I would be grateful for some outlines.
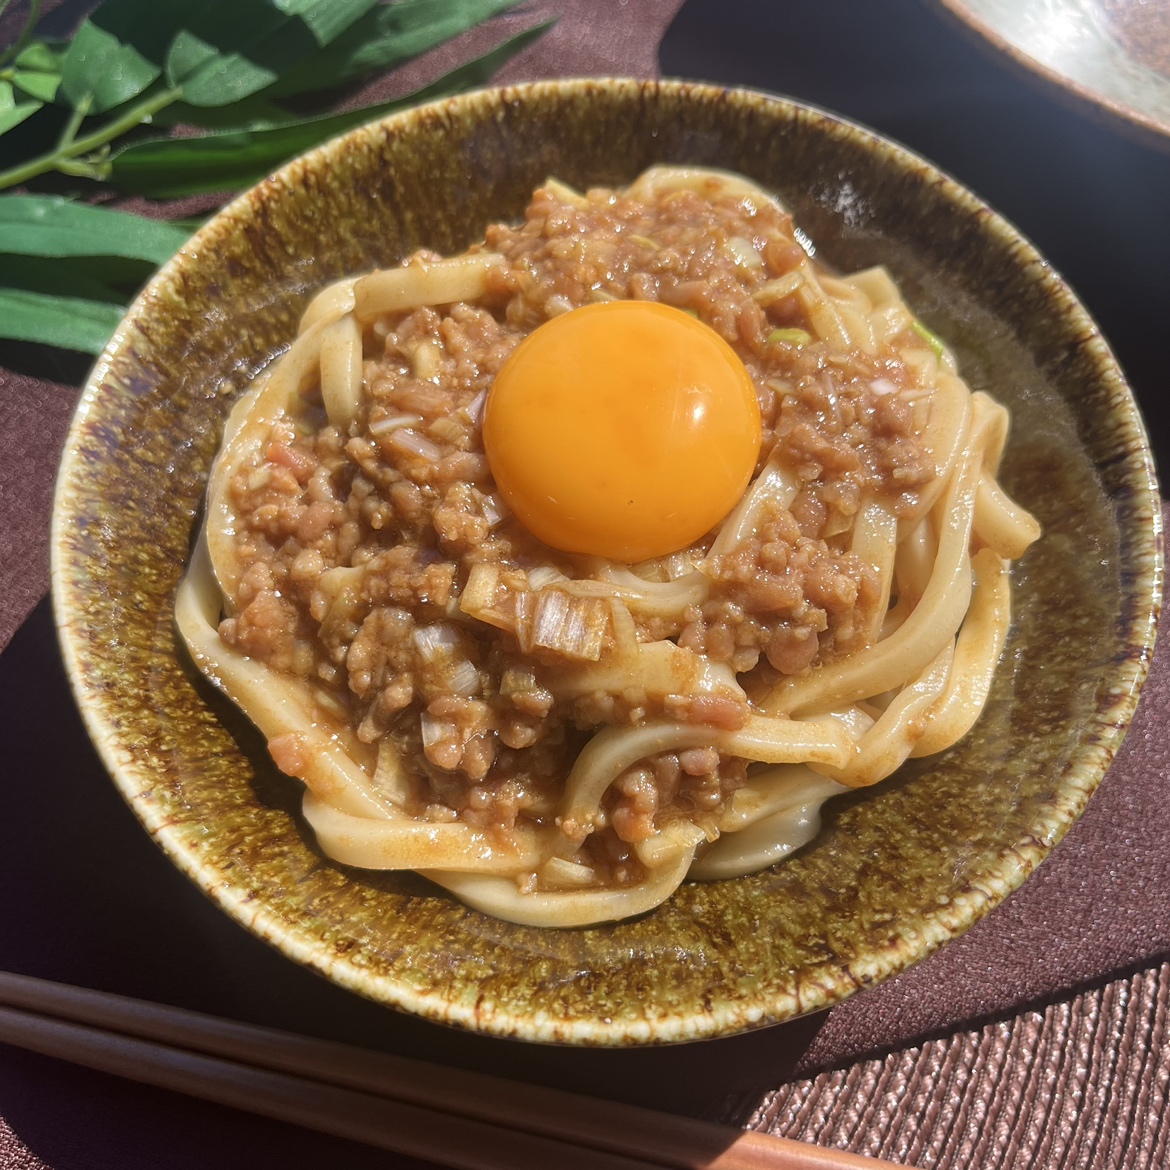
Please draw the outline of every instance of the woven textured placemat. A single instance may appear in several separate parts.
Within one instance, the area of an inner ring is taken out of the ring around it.
[[[1065,1170],[1143,1170],[1166,1166],[1170,1158],[1168,1006],[1170,1002],[1170,962],[1164,962],[1054,1004],[782,1086],[762,1101],[748,1127],[927,1170]]]

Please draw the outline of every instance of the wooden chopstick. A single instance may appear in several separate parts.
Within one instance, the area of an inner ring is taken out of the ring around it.
[[[601,1170],[671,1167],[681,1170],[879,1170],[892,1164],[844,1152],[452,1068],[9,973],[0,973],[0,1040],[105,1071],[395,1151],[469,1170],[524,1170],[529,1167],[595,1167]]]
[[[535,1170],[539,1167],[565,1167],[574,1170],[647,1170],[649,1163],[490,1125],[307,1079],[269,1071],[15,1009],[0,1008],[0,1036],[4,1041],[115,1074],[391,1150],[467,1170]]]

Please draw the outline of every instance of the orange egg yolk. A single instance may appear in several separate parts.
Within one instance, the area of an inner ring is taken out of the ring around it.
[[[685,312],[656,303],[630,301],[592,305],[557,316],[527,336],[501,368],[488,395],[483,425],[484,445],[490,468],[504,499],[521,522],[539,539],[558,550],[633,563],[687,548],[725,517],[741,496],[753,473],[761,443],[761,417],[754,385],[739,357],[716,332]]]

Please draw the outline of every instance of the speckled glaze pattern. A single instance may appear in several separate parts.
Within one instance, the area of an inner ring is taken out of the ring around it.
[[[482,92],[389,118],[317,150],[245,194],[199,232],[143,293],[91,375],[68,440],[55,503],[53,589],[64,655],[88,727],[124,797],[165,852],[226,911],[283,952],[364,996],[441,1021],[527,1040],[605,1045],[692,1040],[756,1027],[824,1007],[919,960],[995,906],[1039,864],[1082,810],[1119,745],[1149,661],[1161,588],[1160,513],[1144,429],[1120,372],[1093,324],[1050,267],[1012,228],[952,181],[906,151],[819,111],[756,93],[676,83],[569,81]],[[740,171],[780,193],[831,264],[847,269],[886,262],[924,320],[955,345],[969,380],[1011,404],[1016,422],[1003,477],[1045,526],[1045,536],[1017,568],[1014,629],[986,713],[973,735],[940,757],[916,762],[882,785],[829,803],[819,838],[778,868],[735,881],[684,885],[665,905],[636,921],[556,932],[516,926],[477,914],[416,875],[352,871],[323,858],[299,814],[299,784],[274,770],[258,733],[195,672],[177,644],[171,612],[223,418],[234,395],[287,345],[310,291],[341,275],[389,263],[422,244],[449,253],[473,241],[490,221],[518,217],[533,187],[551,173],[577,186],[626,181],[657,161],[714,165]]]

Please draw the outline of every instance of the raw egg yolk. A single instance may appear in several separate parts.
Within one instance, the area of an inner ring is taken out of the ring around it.
[[[688,547],[726,516],[744,492],[754,470],[761,443],[761,417],[754,384],[739,357],[715,331],[683,311],[653,302],[600,303],[565,313],[540,326],[519,345],[500,370],[487,398],[483,427],[484,446],[491,471],[507,504],[530,532],[554,549],[634,563]]]

